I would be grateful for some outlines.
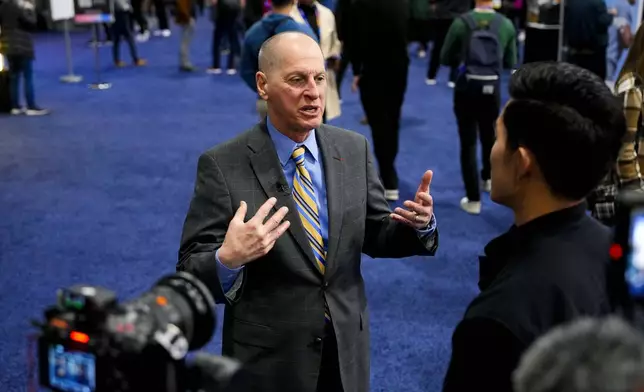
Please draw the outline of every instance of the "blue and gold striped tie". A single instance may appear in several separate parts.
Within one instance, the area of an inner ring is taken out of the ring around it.
[[[325,268],[326,251],[322,235],[321,225],[319,215],[318,205],[312,180],[310,174],[305,166],[305,146],[299,146],[293,151],[292,156],[297,168],[294,175],[293,184],[293,196],[295,200],[298,212],[314,255],[317,267],[324,276]],[[325,300],[325,319],[330,322],[330,317],[327,305]]]

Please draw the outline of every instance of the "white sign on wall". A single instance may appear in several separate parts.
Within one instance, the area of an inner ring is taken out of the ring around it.
[[[75,15],[74,0],[50,0],[50,8],[51,16],[53,21],[68,20],[74,18]]]

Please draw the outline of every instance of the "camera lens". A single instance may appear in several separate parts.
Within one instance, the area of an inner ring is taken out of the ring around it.
[[[201,348],[211,340],[215,327],[215,302],[208,288],[199,280],[190,274],[184,272],[180,272],[162,278],[154,285],[152,289],[133,301],[124,305],[139,315],[139,327],[151,332],[160,328],[164,329],[166,325],[171,324],[177,327],[186,339],[188,343],[190,351]]]

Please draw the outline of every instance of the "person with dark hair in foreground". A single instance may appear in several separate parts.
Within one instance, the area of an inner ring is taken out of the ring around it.
[[[522,67],[512,75],[509,89],[510,99],[497,121],[497,138],[491,153],[492,200],[509,208],[514,212],[514,225],[504,234],[491,241],[485,248],[485,255],[480,257],[479,296],[472,301],[454,332],[452,340],[452,356],[444,383],[443,391],[512,391],[511,376],[524,350],[538,337],[553,327],[581,316],[600,316],[610,311],[606,288],[606,268],[611,240],[610,230],[586,214],[585,197],[599,182],[616,159],[626,127],[621,105],[601,79],[589,71],[567,63],[532,63]]]

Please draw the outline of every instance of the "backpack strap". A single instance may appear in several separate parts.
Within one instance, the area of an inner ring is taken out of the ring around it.
[[[497,34],[500,32],[502,24],[504,20],[503,16],[495,11],[493,18],[490,23],[489,27],[489,31],[493,33]]]
[[[472,12],[468,12],[461,15],[461,18],[468,27],[470,31],[474,31],[475,30],[479,27],[478,24],[474,18],[473,14]]]

